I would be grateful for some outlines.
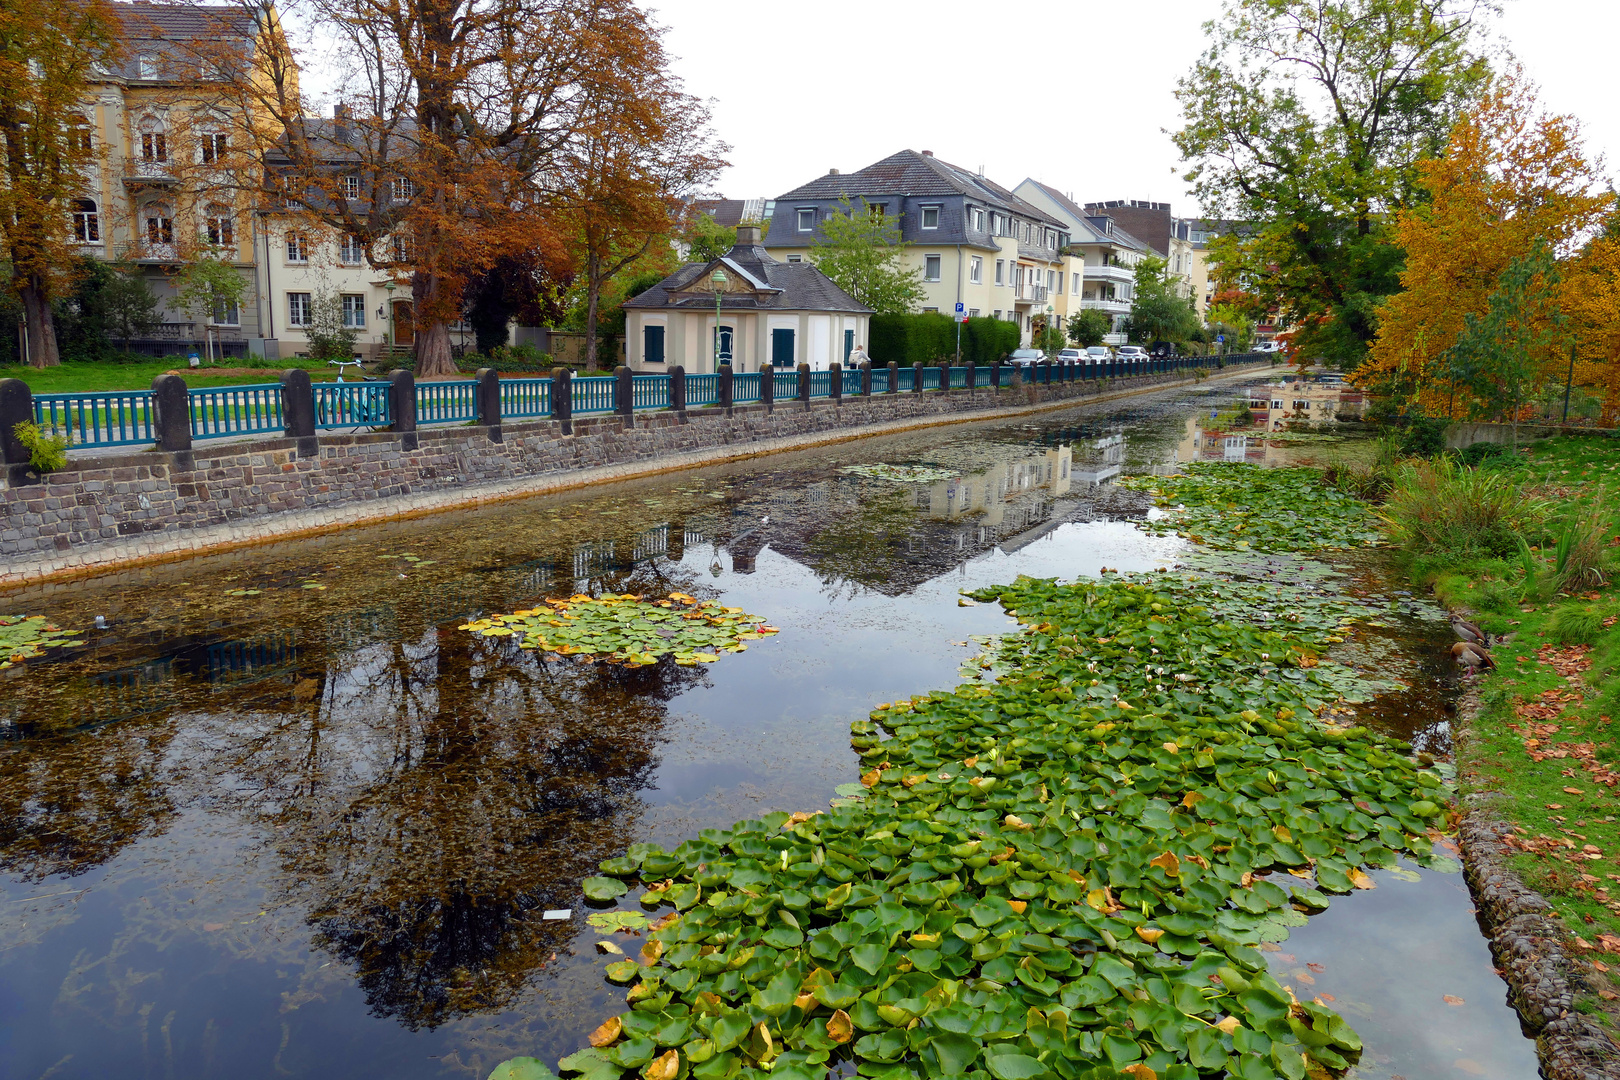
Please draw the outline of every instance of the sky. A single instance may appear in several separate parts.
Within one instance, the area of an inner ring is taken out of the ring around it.
[[[1004,10],[994,3],[829,0],[809,7],[740,0],[646,0],[658,20],[668,27],[667,43],[688,92],[712,100],[716,131],[732,148],[716,190],[730,198],[775,197],[834,169],[853,171],[905,148],[928,151],[1010,188],[1031,176],[1086,201],[1125,199],[1168,201],[1179,216],[1197,213],[1167,132],[1180,125],[1174,83],[1195,61],[1204,43],[1201,25],[1218,14],[1219,0],[1134,0],[1128,3],[1060,3]],[[1613,41],[1620,39],[1620,4],[1613,0],[1507,0],[1493,31],[1541,87],[1544,106],[1581,119],[1589,148],[1620,170],[1620,109],[1615,109]]]

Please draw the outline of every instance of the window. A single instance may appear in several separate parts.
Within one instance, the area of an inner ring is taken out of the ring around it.
[[[997,320],[1001,320],[1002,314],[1001,309],[994,309],[991,317]]]
[[[203,163],[216,163],[225,161],[227,146],[227,135],[223,133],[204,133],[201,137],[201,159]]]
[[[1028,243],[1031,241],[1031,226],[1027,223],[1023,224],[1022,236],[1023,242]]]
[[[346,233],[340,240],[339,249],[339,259],[342,264],[357,265],[365,262],[365,246],[359,237]]]
[[[924,255],[924,281],[937,282],[941,280],[941,271],[942,259],[940,255]]]
[[[360,177],[356,174],[347,174],[339,177],[339,192],[342,198],[349,200],[358,199],[360,195]]]
[[[872,203],[866,202],[863,198],[863,202],[869,212],[873,215],[880,218],[886,216],[886,204],[882,203]]]
[[[812,232],[814,227],[815,208],[798,208],[797,213],[797,232]]]
[[[142,79],[154,79],[158,77],[158,60],[154,55],[148,54],[138,56],[137,65],[138,77]]]
[[[643,363],[665,364],[665,327],[661,325],[643,325]]]
[[[921,229],[937,229],[939,226],[940,206],[924,206],[921,210]]]
[[[1053,290],[1055,295],[1062,295],[1064,291],[1065,278],[1065,274],[1058,270],[1055,274],[1055,287]]]
[[[366,296],[357,294],[346,294],[341,296],[342,312],[342,324],[345,328],[364,329],[366,325]]]
[[[1077,271],[1072,274],[1071,289],[1071,294],[1078,295],[1081,293],[1082,285],[1082,273]]]
[[[412,261],[414,257],[414,245],[413,238],[406,234],[396,234],[391,237],[391,244],[393,261],[403,263]]]
[[[89,121],[82,116],[76,116],[71,119],[70,140],[72,147],[77,151],[87,154],[94,153],[95,146],[93,129]]]
[[[236,301],[220,298],[214,300],[210,314],[212,324],[218,326],[240,326],[240,310]]]
[[[925,307],[921,310],[925,313],[938,313],[939,309],[936,307]]]
[[[414,197],[415,191],[414,183],[410,178],[396,177],[391,182],[391,193],[392,201],[396,203],[408,202]]]
[[[143,213],[146,239],[148,245],[173,245],[173,231],[172,212],[169,207],[163,204],[151,204],[146,207]]]
[[[74,238],[80,243],[99,243],[99,217],[97,204],[93,200],[79,199],[73,201],[72,207],[73,229]]]
[[[288,304],[288,325],[298,327],[305,327],[310,325],[311,306],[311,294],[300,292],[291,292],[287,294]]]
[[[983,232],[985,223],[985,217],[983,209],[975,207],[969,209],[969,224],[973,230]]]
[[[1046,230],[1046,246],[1048,250],[1056,250],[1057,246],[1057,236],[1056,231]]]
[[[148,116],[141,121],[139,126],[141,159],[146,163],[159,163],[167,161],[167,150],[166,135],[161,122],[154,117]]]
[[[307,263],[309,258],[308,239],[302,233],[290,232],[285,235],[287,258],[288,263]]]
[[[1001,235],[1002,231],[1002,214],[992,212],[991,217],[991,230],[992,235]]]
[[[1005,261],[997,259],[995,265],[995,286],[1003,286],[1005,283]]]
[[[1046,271],[1047,283],[1047,287],[1049,291],[1053,291],[1055,287],[1055,272],[1051,270]]]
[[[978,284],[982,284],[983,278],[983,261],[982,257],[975,256],[970,259],[970,270],[969,277],[971,283]]]
[[[802,263],[803,259],[802,255],[790,255],[786,257],[788,263]]]
[[[230,208],[219,204],[211,204],[207,207],[204,222],[205,234],[209,243],[218,246],[229,246],[234,244],[234,235],[233,220]]]

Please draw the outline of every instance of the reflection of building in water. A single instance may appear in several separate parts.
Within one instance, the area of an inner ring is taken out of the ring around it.
[[[1111,481],[1122,472],[1126,446],[1126,437],[1121,431],[1075,445],[1072,478],[1074,485],[1095,488]]]
[[[1204,426],[1219,422],[1196,416],[1188,417],[1182,438],[1175,449],[1173,458],[1163,471],[1174,472],[1177,463],[1220,461],[1265,465],[1284,462],[1285,447],[1265,439],[1263,431],[1256,434],[1234,433],[1222,427],[1216,428]]]
[[[1303,380],[1295,376],[1246,388],[1248,410],[1253,414],[1255,425],[1263,429],[1280,430],[1295,422],[1312,424],[1335,423],[1341,415],[1360,417],[1364,404],[1364,397],[1359,389],[1334,381],[1327,382]]]

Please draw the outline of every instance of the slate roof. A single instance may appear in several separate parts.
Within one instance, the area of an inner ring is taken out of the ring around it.
[[[228,5],[151,4],[145,0],[135,0],[130,3],[117,3],[113,7],[133,39],[146,40],[161,38],[187,38],[216,36],[223,20],[245,36],[252,36],[257,32],[256,22],[239,8]]]
[[[1056,203],[1065,213],[1071,214],[1076,230],[1070,243],[1094,243],[1110,241],[1147,252],[1151,250],[1150,246],[1118,226],[1111,216],[1100,215],[1095,208],[1089,211],[1081,207],[1066,195],[1051,186],[1029,177],[1028,182],[1033,184]]]
[[[834,199],[863,196],[964,196],[989,203],[1029,220],[1062,227],[1061,223],[987,178],[934,157],[907,149],[852,173],[829,173],[778,197],[778,203],[812,199]]]
[[[720,260],[704,263],[688,263],[656,285],[626,302],[623,307],[637,309],[713,309],[713,295],[699,288],[698,295],[672,300],[671,295],[705,279],[716,265],[736,274],[756,287],[752,294],[726,293],[722,295],[722,310],[800,310],[871,314],[871,309],[857,302],[810,263],[784,263],[771,258],[762,246],[738,244]]]

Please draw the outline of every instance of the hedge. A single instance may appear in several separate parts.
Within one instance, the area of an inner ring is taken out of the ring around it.
[[[900,315],[873,315],[870,326],[870,354],[875,364],[897,363],[909,365],[919,362],[930,363],[953,359],[956,355],[957,335],[956,325],[950,317],[939,313]],[[992,318],[970,317],[961,329],[962,361],[985,365],[1020,347],[1020,331],[1016,323]]]

